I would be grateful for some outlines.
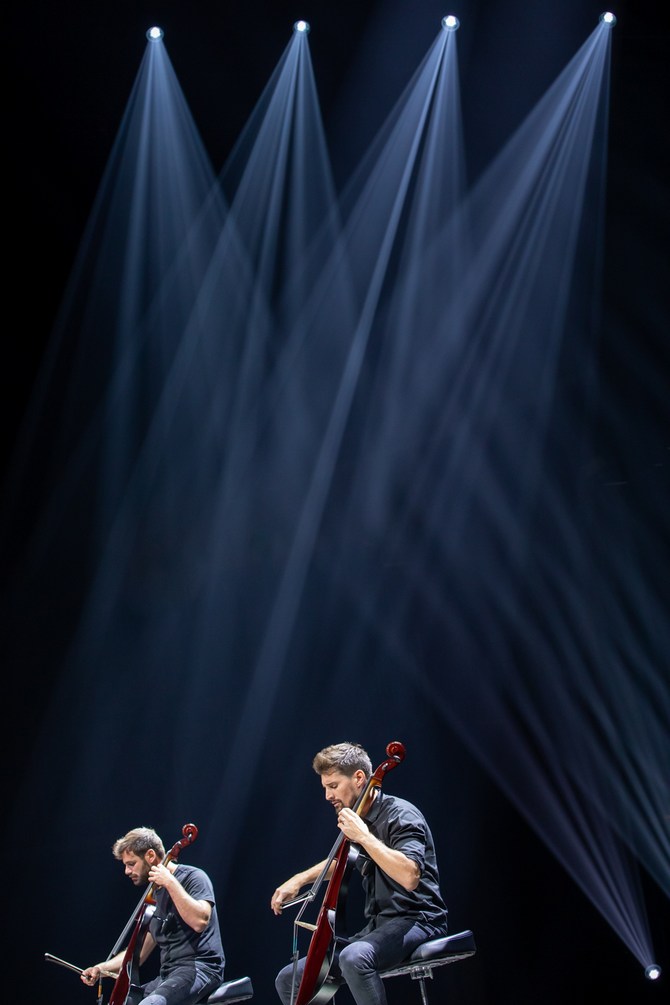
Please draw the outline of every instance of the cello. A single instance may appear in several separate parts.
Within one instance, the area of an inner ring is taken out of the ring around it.
[[[125,1005],[131,985],[138,983],[138,977],[141,948],[155,910],[156,902],[154,896],[156,884],[152,882],[144,895],[137,910],[130,923],[134,928],[125,952],[121,968],[111,993],[108,1005]],[[182,848],[196,840],[198,829],[194,824],[185,824],[182,829],[183,837],[175,843],[162,861],[163,866],[176,859]],[[118,949],[118,942],[109,957],[113,957]],[[118,941],[122,942],[128,926]]]
[[[319,913],[316,924],[312,926],[300,921],[301,911],[295,921],[295,925],[311,928],[313,932],[305,960],[305,966],[294,1005],[322,1005],[331,1000],[340,983],[329,975],[337,956],[336,949],[338,922],[344,912],[343,900],[346,895],[346,880],[358,855],[357,849],[353,849],[350,842],[341,831],[320,875],[306,897],[286,903],[285,907],[305,898],[305,906],[314,896],[334,861],[334,866]],[[355,813],[363,818],[370,808],[386,774],[403,761],[405,754],[404,744],[393,740],[386,747],[387,758],[380,764],[371,776],[353,808]]]

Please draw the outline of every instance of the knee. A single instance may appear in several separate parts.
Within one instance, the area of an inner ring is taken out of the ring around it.
[[[339,963],[342,974],[346,981],[348,975],[367,973],[377,970],[375,953],[372,946],[367,942],[360,940],[349,944],[339,953]]]
[[[293,975],[293,967],[290,965],[281,970],[277,975],[275,981],[275,988],[279,997],[282,1002],[290,1001]]]

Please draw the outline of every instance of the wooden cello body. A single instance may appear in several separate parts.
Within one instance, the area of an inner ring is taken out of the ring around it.
[[[150,884],[135,915],[132,933],[125,951],[122,965],[111,992],[108,1005],[126,1005],[131,985],[139,983],[139,966],[141,949],[155,909],[155,884]],[[185,824],[182,829],[183,837],[174,844],[161,863],[165,865],[177,858],[181,849],[196,839],[199,829],[193,824]]]
[[[346,883],[358,853],[351,845],[350,841],[341,834],[331,855],[331,860],[334,864],[307,953],[302,977],[297,993],[294,1005],[324,1005],[334,996],[340,982],[331,977],[331,971],[337,955],[336,932],[339,928],[338,921],[344,914],[344,900],[346,896]],[[397,741],[393,741],[386,746],[387,757],[374,772],[360,796],[353,810],[362,818],[367,813],[386,774],[404,760],[405,746]]]

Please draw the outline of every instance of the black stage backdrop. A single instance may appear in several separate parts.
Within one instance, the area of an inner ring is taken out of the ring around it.
[[[13,6],[5,16],[6,120],[5,258],[10,272],[5,294],[3,459],[6,466],[141,58],[149,25],[165,25],[165,44],[214,167],[222,167],[285,46],[296,17],[310,19],[312,55],[336,177],[345,180],[434,35],[446,10],[436,3],[345,2],[317,3],[108,2],[51,4],[43,1]],[[316,748],[340,738],[360,739],[378,761],[388,740],[405,741],[409,756],[388,787],[424,807],[435,832],[454,929],[473,927],[480,950],[475,958],[436,977],[432,1000],[477,1005],[607,1001],[613,1005],[660,1000],[664,990],[646,983],[636,960],[495,783],[433,713],[417,724],[393,709],[388,729],[384,716],[392,701],[371,710],[368,735],[345,737],[337,698],[322,717],[315,685],[315,721],[307,721],[302,735],[274,738],[271,763],[252,797],[258,811],[253,822],[231,821],[240,869],[220,908],[230,978],[250,974],[262,1005],[274,1001],[273,975],[291,954],[291,920],[275,921],[268,908],[273,886],[305,862],[301,852],[315,828],[326,852],[335,836],[309,765]],[[106,791],[81,792],[81,811],[55,839],[51,814],[62,778],[49,778],[50,800],[28,833],[12,811],[57,684],[50,656],[25,664],[15,652],[5,668],[3,707],[6,782],[5,871],[10,896],[3,896],[6,929],[6,1001],[92,1002],[93,997],[70,972],[42,963],[46,951],[85,966],[107,955],[136,899],[108,850],[129,825],[155,824],[169,845],[180,836],[181,808],[145,819],[136,796],[129,804],[129,817],[111,826],[102,812]],[[666,118],[670,36],[653,3],[625,2],[614,9],[619,19],[613,41],[604,301],[617,329],[636,330],[667,373],[669,204]],[[469,173],[475,178],[498,151],[527,107],[521,90],[506,108],[492,99],[496,79],[533,38],[510,37],[523,4],[462,2],[456,12],[462,20],[460,66]],[[403,6],[415,11],[418,24],[401,57],[364,72],[359,63],[362,37],[386,46],[384,13]],[[612,452],[633,471],[653,472],[652,492],[667,491],[668,427],[664,422],[652,442],[621,444]],[[147,795],[167,781],[138,736],[118,736],[118,753],[135,782],[145,778]],[[670,979],[668,898],[643,874],[652,938]],[[601,6],[584,2],[566,7],[566,54],[575,51],[596,23]],[[646,407],[644,387],[626,387],[627,357],[615,347],[607,361],[633,415]],[[350,72],[368,88],[365,116],[346,112],[352,96],[344,86]],[[216,850],[200,840],[184,857],[217,877]],[[419,1002],[418,988],[395,982],[388,995],[395,1002]],[[281,771],[285,746],[304,768],[298,782]],[[102,709],[91,709],[85,728],[94,730]],[[88,892],[74,904],[68,890],[74,890]],[[146,694],[129,694],[129,701],[147,702]],[[205,836],[208,820],[196,821]],[[240,785],[249,784],[240,766]]]

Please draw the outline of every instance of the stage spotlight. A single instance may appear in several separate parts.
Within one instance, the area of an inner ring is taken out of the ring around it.
[[[616,16],[610,12],[603,12],[600,16],[600,20],[606,24],[612,27],[616,24],[617,20]]]
[[[151,41],[156,41],[162,39],[164,34],[163,30],[159,27],[155,26],[147,30],[146,35],[147,39]]]
[[[654,963],[652,963],[646,967],[645,972],[645,977],[649,980],[656,980],[660,978],[662,972],[660,966]]]
[[[303,20],[297,20],[294,25],[294,31],[301,33],[306,33],[310,31],[310,27],[309,23]]]
[[[442,25],[445,29],[450,31],[454,31],[458,29],[460,25],[460,21],[456,16],[452,15],[447,15],[442,20]]]

